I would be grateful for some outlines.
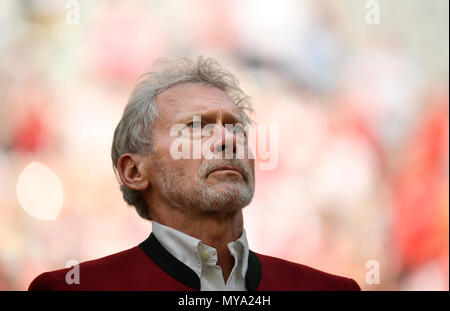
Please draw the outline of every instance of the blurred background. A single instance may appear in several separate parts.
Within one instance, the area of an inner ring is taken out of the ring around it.
[[[243,88],[252,98],[256,113],[253,117],[257,123],[277,124],[279,128],[279,152],[277,169],[257,172],[255,199],[244,211],[245,225],[251,250],[308,265],[332,273],[354,278],[364,290],[449,290],[449,4],[447,0],[348,1],[328,0],[248,0],[244,1],[180,0],[127,1],[1,0],[0,5],[0,290],[26,290],[33,278],[45,271],[63,268],[69,260],[84,261],[101,257],[136,246],[151,233],[151,223],[139,218],[135,210],[124,203],[112,169],[110,150],[113,133],[136,80],[157,58],[168,56],[212,56],[237,75]],[[379,24],[368,23],[373,8],[373,1],[379,5]],[[379,283],[371,281],[370,275],[379,267]]]

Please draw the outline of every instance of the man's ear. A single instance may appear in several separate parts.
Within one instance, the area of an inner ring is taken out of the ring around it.
[[[150,184],[149,177],[144,167],[144,157],[138,154],[134,154],[126,153],[121,156],[118,161],[117,170],[119,174],[121,180],[124,185],[133,190],[138,191],[142,191],[147,189]]]

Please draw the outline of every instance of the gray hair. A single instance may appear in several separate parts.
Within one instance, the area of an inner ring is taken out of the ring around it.
[[[134,88],[114,133],[111,152],[113,167],[117,177],[117,167],[119,159],[124,153],[131,153],[146,154],[151,151],[154,138],[151,131],[155,122],[160,115],[155,101],[156,96],[171,87],[180,83],[191,82],[209,85],[221,89],[233,100],[240,112],[245,126],[252,124],[250,116],[253,111],[249,98],[241,89],[238,81],[234,75],[220,66],[217,61],[211,58],[200,57],[196,58],[181,57],[174,59],[161,59],[154,63],[150,71],[142,74]],[[151,219],[148,212],[150,208],[138,192],[129,188],[121,182],[119,178],[121,192],[126,203],[135,207],[138,214],[145,219]]]

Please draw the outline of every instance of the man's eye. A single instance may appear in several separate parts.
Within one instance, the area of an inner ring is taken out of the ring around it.
[[[188,127],[195,129],[201,129],[202,127],[202,126],[201,122],[190,122],[188,125]]]
[[[238,133],[245,133],[245,129],[241,124],[237,124],[235,125],[234,126],[234,130]]]

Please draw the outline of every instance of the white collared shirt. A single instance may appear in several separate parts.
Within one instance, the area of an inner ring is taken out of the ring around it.
[[[204,244],[199,240],[173,228],[161,224],[152,220],[152,231],[156,238],[167,251],[194,271],[199,276],[201,287],[200,291],[246,291],[245,277],[247,270],[249,249],[244,228],[242,231],[241,237],[236,241],[228,243],[228,248],[235,261],[234,266],[225,285],[221,268],[216,264],[218,258],[216,249]]]

